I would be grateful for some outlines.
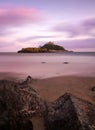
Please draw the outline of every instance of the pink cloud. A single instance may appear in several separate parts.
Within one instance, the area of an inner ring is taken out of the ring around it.
[[[83,23],[84,27],[85,26],[95,27],[95,18],[89,18],[91,19],[86,19]]]
[[[21,7],[7,8],[2,8],[1,6],[0,11],[0,26],[6,26],[4,27],[9,26],[17,26],[30,23],[30,24],[33,23],[31,24],[41,22],[43,20],[43,16],[40,10],[31,8]]]
[[[83,22],[81,25],[86,32],[88,32],[93,29],[95,28],[95,18],[91,18],[87,19],[84,21]]]

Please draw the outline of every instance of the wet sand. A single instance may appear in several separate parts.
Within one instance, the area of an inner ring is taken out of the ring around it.
[[[78,75],[74,76],[73,75],[71,76],[64,76],[54,77],[42,79],[34,79],[32,83],[31,84],[31,85],[39,94],[43,99],[50,102],[55,100],[60,96],[61,96],[65,93],[67,92],[73,94],[78,97],[91,102],[95,104],[95,90],[94,92],[92,91],[91,90],[92,87],[95,86],[95,77],[91,77],[79,76]],[[26,79],[26,76],[19,73],[0,73],[0,80],[4,79],[16,81],[22,81]]]
[[[35,89],[36,89],[39,94],[42,98],[48,102],[51,102],[55,100],[59,97],[63,95],[63,94],[67,92],[72,94],[84,100],[88,101],[93,104],[95,104],[95,91],[91,91],[91,89],[94,85],[95,87],[95,77],[90,77],[86,76],[88,77],[72,76],[61,76],[59,77],[51,77],[53,78],[40,79],[34,80],[32,84],[30,85]],[[42,122],[40,118],[33,118],[32,121],[34,126],[34,130],[37,130],[39,127],[39,130],[44,130],[43,127],[43,120]],[[35,123],[36,121],[36,125]]]
[[[0,72],[0,80],[6,80],[17,81],[21,81],[25,80],[26,77],[27,76],[21,73],[9,72]]]
[[[37,90],[41,97],[47,101],[52,101],[56,100],[59,96],[61,96],[65,93],[67,92],[73,94],[78,97],[85,100],[89,101],[94,104],[95,104],[95,90],[94,92],[92,91],[91,90],[92,87],[95,86],[95,77],[87,77],[71,76],[59,76],[61,77],[56,77],[44,79],[35,80],[32,84],[33,88]]]

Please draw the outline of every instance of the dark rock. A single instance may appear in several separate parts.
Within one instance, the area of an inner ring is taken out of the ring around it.
[[[5,119],[4,121],[4,118],[0,119],[0,130],[33,130],[33,125],[31,121],[32,120],[30,120],[26,117],[22,116],[22,114],[18,113],[20,114],[16,113],[11,113],[13,112],[9,113],[9,114]]]
[[[28,77],[26,81],[25,79],[26,82],[21,82],[23,83],[9,81],[3,80],[0,81],[0,130],[33,130],[33,125],[31,120],[33,116],[40,116],[42,119],[44,116],[45,122],[45,130],[95,130],[95,106],[92,104],[86,101],[80,99],[72,95],[67,93],[60,97],[55,101],[54,102],[49,104],[49,105],[42,100],[39,95],[33,88],[30,83],[31,79],[31,77]]]
[[[69,62],[64,62],[64,64],[69,64]]]
[[[47,62],[42,62],[40,63],[45,64]]]
[[[0,130],[32,130],[33,128],[32,121],[31,123],[31,118],[32,118],[34,114],[36,114],[40,116],[42,116],[45,110],[45,104],[44,102],[33,88],[28,84],[22,84],[15,82],[3,80],[1,81],[0,82]]]
[[[95,92],[95,87],[94,85],[91,89],[91,91]]]
[[[26,85],[32,83],[32,79],[33,80],[31,76],[29,76],[25,79],[26,80],[21,83],[22,84],[24,85],[25,83]]]
[[[32,120],[28,120],[30,119],[24,117],[20,117],[18,121],[17,119],[17,126],[16,124],[17,130],[33,130],[33,125],[31,121]]]
[[[46,129],[44,130],[95,130],[95,106],[88,102],[80,99],[70,94],[66,94],[68,93],[65,94],[49,105],[48,110],[47,116],[45,118],[45,127]]]

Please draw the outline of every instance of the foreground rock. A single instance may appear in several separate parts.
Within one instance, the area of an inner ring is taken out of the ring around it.
[[[48,105],[41,99],[39,95],[31,86],[31,84],[33,80],[30,75],[25,80],[25,81],[18,83],[20,82],[15,82],[11,81],[3,80],[0,81],[0,130],[33,130],[33,125],[36,126],[35,122],[40,119],[40,121],[44,119],[44,124],[40,124],[43,126],[43,129],[40,130],[94,130],[95,130],[95,106],[88,102],[80,99],[72,95],[67,93],[60,97],[55,101],[53,103],[49,103]],[[38,126],[34,128],[39,130]],[[44,129],[44,125],[46,126],[45,127],[45,129]]]
[[[33,130],[33,125],[31,121],[31,118],[35,115],[43,116],[45,109],[45,104],[44,102],[37,93],[29,84],[31,78],[29,76],[28,79],[21,83],[11,82],[13,81],[8,81],[4,80],[0,81],[0,130]]]
[[[45,118],[45,127],[46,129],[44,130],[95,130],[95,106],[90,103],[86,101],[84,101],[70,94],[67,94],[66,92],[66,94],[62,96],[55,101],[49,105],[48,110],[47,116]]]

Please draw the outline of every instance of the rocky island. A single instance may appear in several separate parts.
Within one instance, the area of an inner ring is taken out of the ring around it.
[[[63,47],[58,45],[57,45],[52,42],[49,42],[45,44],[44,45],[37,48],[38,47],[34,47],[22,48],[22,49],[17,52],[19,53],[38,53],[51,52],[71,52],[67,50]]]

